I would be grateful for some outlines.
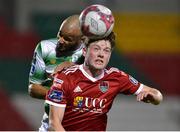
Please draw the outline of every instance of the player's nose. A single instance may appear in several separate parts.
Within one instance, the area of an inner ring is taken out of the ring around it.
[[[104,54],[102,50],[99,50],[98,55],[98,57],[103,58],[104,56]]]
[[[62,44],[66,43],[65,42],[64,38],[63,37],[59,37],[59,40],[58,41]]]

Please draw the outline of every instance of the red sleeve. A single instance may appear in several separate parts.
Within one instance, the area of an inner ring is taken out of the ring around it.
[[[136,92],[140,92],[142,87],[142,84],[140,83],[134,78],[130,75],[126,74],[127,73],[122,72],[120,78],[119,77],[120,81],[119,79],[120,87],[120,93],[127,94],[139,94]]]
[[[51,105],[53,105],[61,107],[65,107],[67,102],[67,96],[68,94],[66,89],[68,89],[67,81],[66,76],[66,75],[61,72],[62,73],[57,73],[54,77],[53,83],[51,87],[46,96],[46,100],[45,102]]]

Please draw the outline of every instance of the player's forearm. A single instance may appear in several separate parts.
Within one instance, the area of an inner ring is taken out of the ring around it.
[[[65,131],[65,130],[59,121],[58,119],[57,121],[49,119],[49,126],[48,130],[51,131]]]
[[[63,107],[59,107],[51,105],[50,104],[49,119],[49,130],[54,131],[65,131],[62,125],[63,115],[64,117],[64,112],[65,108]]]
[[[65,131],[65,129],[60,125],[50,124],[48,130],[49,131]]]
[[[41,99],[45,99],[46,95],[46,94],[48,91],[48,89],[45,89],[47,88],[39,84],[30,84],[29,87],[28,91],[30,96],[34,98]]]

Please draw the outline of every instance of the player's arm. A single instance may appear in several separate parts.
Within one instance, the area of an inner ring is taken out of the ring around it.
[[[41,99],[45,99],[46,95],[48,91],[48,89],[44,86],[41,84],[33,84],[33,83],[29,85],[29,92],[30,96],[36,98]],[[64,69],[65,68],[67,68],[73,65],[75,65],[75,63],[67,61],[65,62],[64,62],[60,64],[54,69],[54,73],[52,74],[54,74]]]
[[[29,85],[28,92],[29,90],[29,95],[34,98],[42,99],[46,99],[45,98],[48,91],[48,89],[44,86],[41,84],[32,83]],[[67,61],[65,62],[64,62],[58,65],[55,69],[53,74],[54,74],[60,71],[64,68],[70,67],[71,66],[75,64],[73,62],[69,62]]]
[[[31,97],[41,99],[45,99],[46,94],[48,90],[47,89],[46,87],[42,85],[43,81],[44,81],[45,71],[45,63],[43,59],[41,43],[41,41],[36,47],[32,61],[31,68],[29,75],[29,81],[28,92]]]
[[[51,105],[50,105],[49,120],[49,126],[48,130],[51,131],[65,131],[65,130],[62,125],[62,122],[61,124],[64,114],[64,109],[66,108],[62,107],[59,107]]]
[[[70,84],[65,80],[66,76],[64,74],[58,73],[54,76],[53,84],[48,92],[46,96],[46,101],[44,101],[50,105],[49,118],[49,126],[48,130],[51,131],[65,131],[62,125],[62,121],[63,119],[66,106],[67,102],[67,97],[68,85],[66,84]]]
[[[28,91],[30,96],[34,98],[41,99],[45,99],[46,95],[48,91],[48,89],[44,86],[43,86],[40,84],[32,84],[34,83],[30,84],[29,85]]]
[[[163,99],[163,97],[160,91],[154,88],[149,87],[145,85],[143,85],[143,87],[141,91],[137,96],[137,101],[142,101],[147,103],[151,103],[155,105],[158,105]]]

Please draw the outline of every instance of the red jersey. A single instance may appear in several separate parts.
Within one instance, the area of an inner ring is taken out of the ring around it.
[[[60,73],[56,74],[53,84],[46,97],[46,103],[60,107],[66,107],[63,119],[62,124],[65,130],[70,131],[105,131],[107,122],[107,113],[110,109],[112,105],[114,99],[119,93],[126,94],[138,94],[141,90],[143,86],[139,82],[129,75],[121,71],[116,68],[105,69],[103,73],[97,78],[92,77],[83,69],[83,65],[77,65],[69,68],[65,70]]]

